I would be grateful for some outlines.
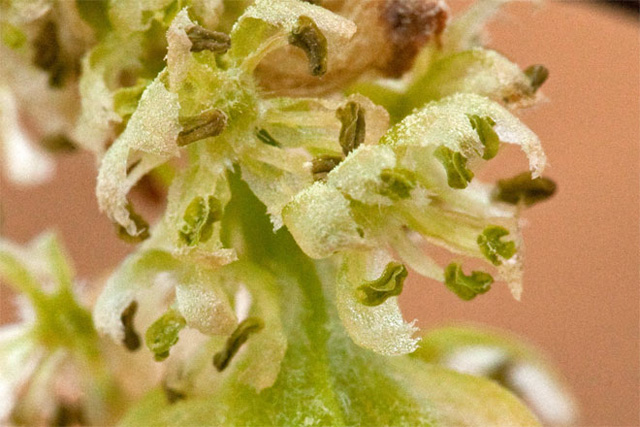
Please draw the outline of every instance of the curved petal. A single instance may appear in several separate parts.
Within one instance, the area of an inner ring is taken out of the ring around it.
[[[366,247],[367,243],[361,235],[362,231],[352,216],[348,200],[335,188],[319,183],[315,184],[297,194],[293,199],[283,210],[283,219],[285,224],[302,250],[309,256],[313,258],[325,258],[339,251]]]
[[[148,172],[171,158],[180,155],[176,141],[181,128],[178,118],[180,107],[177,96],[167,90],[162,82],[162,74],[149,85],[143,94],[137,109],[132,116],[126,129],[110,148],[102,160],[99,171],[96,192],[100,209],[105,212],[114,221],[126,229],[129,235],[136,236],[139,232],[127,209],[127,194],[137,181]]]
[[[412,336],[419,330],[411,324],[404,321],[395,297],[391,297],[381,304],[374,307],[365,306],[356,297],[356,290],[363,283],[380,273],[390,259],[388,255],[381,251],[366,253],[351,253],[345,254],[336,284],[336,301],[338,312],[346,330],[354,341],[359,345],[384,355],[397,355],[411,353],[417,348],[418,340]]]

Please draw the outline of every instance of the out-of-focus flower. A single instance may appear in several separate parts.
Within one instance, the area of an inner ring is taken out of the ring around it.
[[[0,328],[0,420],[4,423],[14,423],[34,425],[65,422],[70,423],[98,423],[107,422],[120,402],[115,384],[110,377],[102,359],[100,342],[92,323],[90,312],[78,302],[72,272],[54,235],[46,234],[33,241],[28,248],[21,248],[3,239],[0,240],[0,279],[21,295],[23,314],[20,322]]]
[[[489,378],[509,389],[526,403],[545,425],[556,426],[574,425],[577,420],[577,405],[558,374],[548,365],[537,351],[514,337],[494,331],[470,327],[449,327],[433,330],[423,335],[419,348],[412,356],[430,363],[435,363],[462,373]]]
[[[0,156],[3,166],[3,173],[12,181],[19,184],[39,184],[50,178],[54,170],[53,160],[35,146],[21,126],[16,104],[13,94],[4,85],[0,87]]]

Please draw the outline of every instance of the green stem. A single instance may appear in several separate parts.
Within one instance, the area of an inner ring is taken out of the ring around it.
[[[230,179],[233,197],[226,209],[222,229],[224,230],[223,241],[228,246],[232,241],[238,252],[239,258],[249,260],[273,273],[278,279],[284,303],[282,308],[289,344],[289,351],[315,355],[312,359],[304,358],[305,366],[299,367],[313,375],[312,382],[318,399],[322,399],[329,412],[335,414],[341,413],[339,402],[330,379],[328,345],[330,334],[328,325],[330,321],[322,284],[315,263],[302,252],[288,231],[283,228],[274,233],[263,204],[259,202],[238,174],[231,174]],[[343,420],[332,419],[332,425],[344,424]]]

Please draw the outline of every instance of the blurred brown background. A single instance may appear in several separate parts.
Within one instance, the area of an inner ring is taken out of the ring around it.
[[[529,223],[524,235],[527,248],[525,291],[521,303],[513,300],[504,286],[497,285],[493,291],[470,302],[461,302],[443,286],[414,278],[401,298],[408,318],[418,318],[421,327],[428,328],[453,322],[479,322],[513,331],[541,348],[562,372],[578,398],[582,416],[580,425],[607,426],[639,426],[639,236],[640,46],[637,15],[588,2],[546,3],[543,7],[517,2],[510,4],[490,27],[491,45],[524,67],[539,62],[549,67],[551,74],[543,89],[550,101],[521,114],[522,119],[541,137],[551,163],[546,173],[560,184],[557,197],[524,213]],[[37,188],[16,189],[1,181],[2,235],[24,243],[44,229],[53,227],[60,232],[71,253],[81,278],[93,277],[116,265],[130,248],[116,239],[109,221],[98,213],[94,194],[95,166],[90,155],[82,154],[60,158],[56,181]],[[485,175],[490,178],[509,176],[526,168],[524,157],[514,149],[495,161]],[[0,321],[12,318],[8,291],[0,287]],[[460,9],[464,2],[449,2],[454,10]]]

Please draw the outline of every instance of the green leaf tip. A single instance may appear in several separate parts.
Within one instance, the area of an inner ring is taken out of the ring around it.
[[[171,347],[177,343],[179,338],[179,333],[186,325],[186,321],[182,315],[173,309],[169,309],[166,313],[156,320],[147,330],[145,336],[145,342],[150,351],[154,352],[154,357],[156,361],[161,361],[166,359],[169,355]]]
[[[322,32],[311,18],[306,16],[299,16],[297,24],[290,33],[288,40],[290,44],[299,48],[304,51],[309,61],[309,71],[314,76],[321,76],[325,74],[327,70],[327,61],[328,57],[327,46],[327,40]]]
[[[395,262],[389,262],[380,276],[380,277],[374,280],[366,282],[357,288],[357,293],[358,299],[363,305],[372,307],[380,305],[389,298],[393,296],[397,296],[401,294],[403,287],[404,281],[408,274],[406,267],[402,264]]]
[[[469,118],[471,125],[477,132],[481,142],[485,147],[482,159],[489,160],[496,156],[498,152],[500,144],[499,138],[493,127],[497,123],[489,116],[482,117],[475,115],[470,115]]]
[[[187,35],[192,44],[190,51],[193,52],[199,52],[206,50],[213,52],[217,54],[222,54],[228,51],[231,45],[231,39],[227,34],[220,32],[208,30],[200,26],[196,25],[186,30]]]
[[[385,169],[381,171],[380,178],[384,185],[380,193],[386,196],[393,200],[397,200],[409,198],[411,191],[416,187],[416,178],[415,173],[407,169],[399,168],[392,169]]]
[[[117,236],[124,241],[131,244],[136,244],[141,242],[150,237],[148,222],[135,211],[131,203],[127,203],[126,208],[129,214],[129,216],[135,225],[136,230],[136,234],[132,235],[128,233],[125,227],[117,223],[115,224]]]
[[[336,116],[341,122],[341,128],[339,136],[339,142],[345,156],[355,149],[364,142],[366,130],[365,115],[365,111],[360,104],[354,101],[350,101],[342,107],[338,108],[336,112]]]
[[[490,290],[491,285],[494,281],[491,275],[485,272],[477,271],[473,271],[468,277],[464,274],[460,265],[456,263],[451,263],[446,268],[444,273],[446,286],[459,297],[463,300],[468,301],[476,297],[477,295],[485,293]]]
[[[180,120],[183,130],[179,133],[177,141],[178,146],[184,146],[203,139],[219,135],[226,128],[227,122],[227,116],[221,110],[213,109],[204,112],[197,116],[185,118]]]
[[[501,201],[515,205],[522,202],[525,206],[530,206],[550,198],[556,191],[557,186],[553,180],[543,177],[532,179],[531,172],[527,171],[517,175],[509,179],[499,180],[497,184],[497,189],[496,198]]]
[[[466,167],[467,161],[468,159],[459,152],[453,150],[443,145],[434,151],[434,156],[441,162],[447,173],[448,185],[452,188],[459,189],[463,189],[467,187],[469,183],[474,177],[474,173]]]
[[[312,160],[312,165],[311,170],[315,181],[324,180],[329,172],[334,169],[337,165],[341,163],[344,158],[342,156],[334,155],[324,155],[316,157]]]
[[[274,146],[276,147],[280,147],[280,145],[276,139],[272,137],[268,131],[264,129],[258,129],[256,132],[256,137],[262,142],[268,145]]]
[[[214,355],[213,364],[218,372],[222,372],[227,367],[234,355],[238,352],[240,348],[248,339],[250,335],[261,331],[264,327],[264,322],[260,319],[256,317],[249,317],[241,322],[236,329],[227,340],[224,349]]]
[[[478,236],[477,241],[479,247],[484,256],[493,264],[496,266],[502,265],[501,257],[503,259],[510,259],[516,252],[516,246],[514,241],[502,241],[501,238],[505,236],[509,235],[509,231],[504,228],[504,227],[491,225],[485,228],[482,233]]]
[[[529,78],[533,91],[536,92],[548,78],[549,74],[549,70],[545,66],[541,65],[532,65],[524,70],[524,74]]]
[[[131,351],[136,351],[140,346],[140,338],[138,334],[134,328],[134,318],[138,308],[138,303],[134,299],[121,314],[120,319],[124,328],[124,337],[122,341],[126,348]]]
[[[220,201],[213,196],[208,196],[206,200],[202,197],[198,196],[191,201],[184,212],[182,225],[179,232],[180,239],[188,246],[193,246],[201,242],[203,243],[209,240],[213,234],[214,224],[222,218],[222,205]]]

